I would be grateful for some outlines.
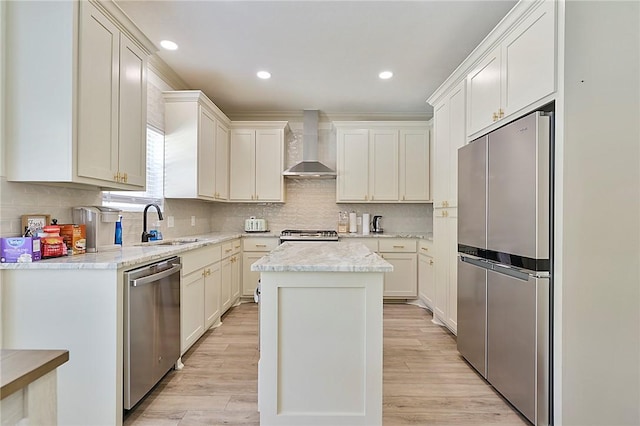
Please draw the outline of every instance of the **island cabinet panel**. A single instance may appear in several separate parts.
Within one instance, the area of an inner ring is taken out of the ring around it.
[[[261,317],[260,321],[261,347],[259,366],[259,405],[261,424],[278,425],[382,425],[382,273],[331,272],[327,273],[294,272],[276,273],[262,273]],[[327,306],[332,306],[331,314],[327,315]]]

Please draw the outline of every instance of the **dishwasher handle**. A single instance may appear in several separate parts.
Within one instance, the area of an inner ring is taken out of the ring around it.
[[[174,264],[170,269],[164,270],[155,274],[154,274],[137,279],[131,280],[131,286],[136,287],[141,285],[148,284],[169,276],[181,270],[182,266],[181,264]]]

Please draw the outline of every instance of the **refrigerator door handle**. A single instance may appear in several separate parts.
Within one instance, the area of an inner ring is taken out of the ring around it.
[[[484,259],[464,254],[459,254],[459,255],[461,261],[484,269],[491,270],[492,270],[492,266],[491,262],[484,260]]]
[[[494,263],[492,269],[494,272],[509,276],[523,281],[529,281],[531,275],[518,269],[505,265]]]

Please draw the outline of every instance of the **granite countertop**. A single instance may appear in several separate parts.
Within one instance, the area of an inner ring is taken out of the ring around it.
[[[433,240],[433,233],[405,232],[386,232],[384,233],[371,233],[367,235],[360,234],[356,233],[353,234],[349,233],[340,233],[338,237],[342,239],[357,238],[411,238]]]
[[[0,263],[0,270],[7,269],[116,269],[134,266],[180,254],[184,252],[206,246],[220,243],[241,237],[244,233],[212,233],[210,234],[192,236],[136,245],[126,245],[119,249],[100,252],[47,259],[29,263]],[[174,245],[160,245],[159,243],[168,242],[177,240],[198,240],[184,244]]]
[[[69,352],[66,350],[14,350],[4,349],[0,351],[0,369],[2,372],[0,383],[0,400],[25,387],[69,360]]]
[[[178,255],[187,251],[210,245],[217,244],[241,237],[266,237],[275,238],[279,237],[279,232],[262,232],[258,233],[236,232],[216,232],[207,234],[190,236],[149,243],[125,245],[121,249],[48,259],[30,263],[0,263],[0,270],[7,269],[99,269],[112,270],[134,266]],[[432,233],[397,233],[390,232],[383,234],[339,234],[340,239],[344,242],[357,240],[357,238],[415,238],[432,240]],[[177,245],[160,245],[174,240],[198,240]]]
[[[251,271],[264,272],[389,272],[393,271],[393,266],[362,244],[354,241],[344,242],[285,243],[279,246],[268,254],[257,261],[251,267]]]

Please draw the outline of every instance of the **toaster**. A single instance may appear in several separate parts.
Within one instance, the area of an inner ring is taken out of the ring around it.
[[[254,217],[245,220],[245,232],[268,232],[267,221],[264,219],[258,219]]]

